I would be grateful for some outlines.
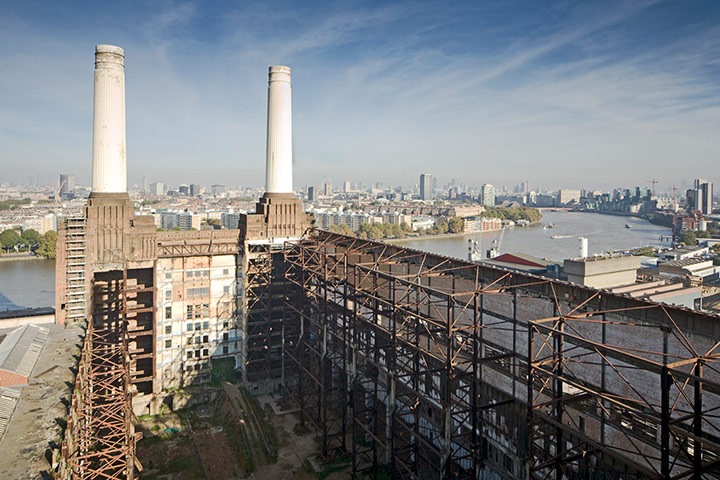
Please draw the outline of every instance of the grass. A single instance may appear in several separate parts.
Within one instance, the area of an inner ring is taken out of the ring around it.
[[[218,387],[222,385],[223,382],[228,382],[233,384],[237,383],[241,380],[238,373],[235,369],[235,361],[231,358],[225,358],[223,359],[213,360],[212,365],[212,376],[211,385]]]

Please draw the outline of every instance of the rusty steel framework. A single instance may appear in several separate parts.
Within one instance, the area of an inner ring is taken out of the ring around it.
[[[290,314],[283,351],[288,360],[285,386],[288,397],[298,404],[302,422],[308,422],[322,433],[322,455],[351,455],[354,474],[378,478],[383,472],[402,479],[447,478],[477,478],[489,473],[509,478],[720,478],[720,320],[716,317],[553,280],[327,232],[317,232],[311,238],[285,245],[286,278],[292,285],[285,304]]]
[[[96,274],[92,285],[93,308],[92,315],[88,323],[77,372],[65,437],[62,448],[64,463],[61,476],[68,479],[95,479],[130,480],[134,477],[135,467],[141,468],[135,456],[135,445],[137,440],[134,430],[134,416],[132,412],[131,365],[129,354],[128,315],[128,300],[138,293],[128,293],[127,270]]]

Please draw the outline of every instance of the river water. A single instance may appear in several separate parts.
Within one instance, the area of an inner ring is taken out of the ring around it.
[[[509,228],[504,232],[500,246],[500,253],[523,253],[560,262],[566,258],[579,256],[579,236],[588,238],[589,255],[647,246],[661,246],[660,236],[672,233],[669,228],[652,224],[646,220],[634,217],[625,217],[592,213],[559,211],[555,212],[544,210],[541,224],[528,227],[517,227]],[[468,239],[474,239],[481,243],[483,253],[492,246],[493,239],[500,241],[501,232],[486,232],[476,234],[450,237],[409,239],[398,242],[399,245],[453,257],[467,259]],[[554,228],[543,228],[549,224],[554,224]],[[626,224],[633,228],[625,228]]]
[[[564,259],[578,255],[578,236],[588,237],[590,254],[601,253],[611,250],[627,249],[645,246],[659,246],[661,234],[670,234],[670,229],[654,225],[639,218],[576,212],[552,212],[546,209],[543,213],[543,224],[524,228],[510,228],[505,231],[500,248],[501,253],[523,253],[560,262]],[[42,307],[54,305],[54,260],[24,260],[20,261],[0,261],[0,311],[25,307]],[[467,243],[469,238],[481,241],[483,251],[491,247],[492,240],[500,238],[500,232],[486,232],[488,233],[453,237],[428,237],[398,242],[400,245],[463,259],[467,258]],[[555,224],[554,228],[542,228],[547,224]],[[625,228],[625,224],[632,225],[631,229]],[[553,240],[552,235],[561,237]]]
[[[43,307],[54,306],[55,278],[55,260],[37,260],[22,260],[0,261],[0,311],[19,309],[25,307]]]

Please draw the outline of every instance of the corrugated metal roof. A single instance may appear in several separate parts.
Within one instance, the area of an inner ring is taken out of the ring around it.
[[[32,325],[25,325],[11,332],[3,341],[0,345],[0,369],[16,373],[24,376],[29,377],[36,363],[49,334],[49,329]]]
[[[20,397],[20,392],[16,390],[0,387],[0,440],[2,438],[18,401]]]

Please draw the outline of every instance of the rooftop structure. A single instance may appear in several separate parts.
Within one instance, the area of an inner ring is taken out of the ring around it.
[[[595,288],[606,288],[632,284],[636,282],[637,270],[640,268],[641,258],[636,256],[621,256],[617,257],[594,257],[571,259],[564,260],[564,271],[567,277],[570,282]]]

